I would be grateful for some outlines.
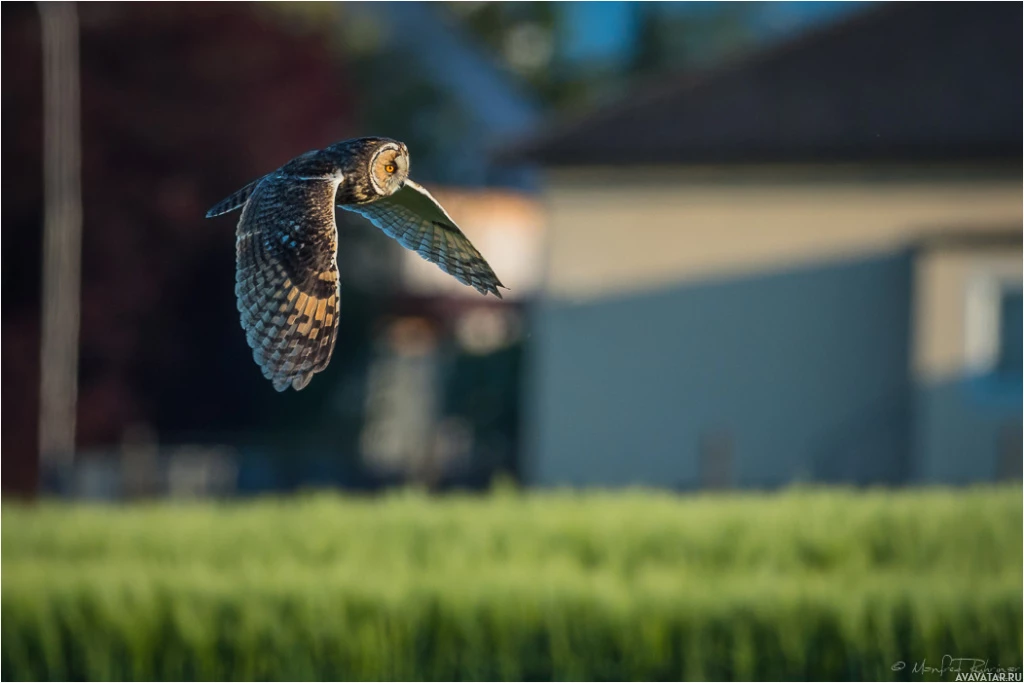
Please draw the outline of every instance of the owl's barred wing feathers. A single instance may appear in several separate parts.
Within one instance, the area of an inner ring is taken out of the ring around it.
[[[245,186],[219,202],[206,212],[206,218],[211,218],[222,215],[243,207],[245,203],[249,198],[262,178],[251,182]]]
[[[361,214],[376,226],[407,248],[416,252],[424,259],[435,264],[464,284],[473,287],[483,294],[492,293],[500,299],[502,295],[497,288],[503,286],[487,262],[466,236],[426,189],[407,179],[402,188],[394,194],[366,204],[338,204],[341,208]]]
[[[255,180],[218,203],[207,212],[208,219],[242,208],[237,228],[236,298],[242,325],[254,359],[276,390],[302,389],[328,365],[336,343],[340,297],[337,252],[336,206],[360,214],[394,239],[466,285],[500,298],[502,285],[485,259],[428,191],[408,179],[408,147],[393,139],[372,137],[344,141],[297,156],[267,176]]]
[[[315,373],[322,371],[328,364],[336,341],[338,325],[339,288],[336,258],[335,194],[340,179],[332,177],[314,178],[279,175],[269,175],[257,182],[244,206],[237,230],[236,297],[242,325],[255,360],[276,390],[283,391],[290,386],[297,390],[304,388]]]

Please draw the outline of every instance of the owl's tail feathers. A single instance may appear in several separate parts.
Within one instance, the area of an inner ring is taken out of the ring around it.
[[[243,207],[246,202],[249,198],[262,178],[260,178],[248,184],[221,201],[208,210],[205,217],[210,218],[222,215]]]

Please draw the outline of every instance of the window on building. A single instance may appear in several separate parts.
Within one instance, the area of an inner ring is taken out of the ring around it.
[[[1005,289],[1001,292],[1000,301],[1000,328],[997,359],[994,370],[996,374],[1008,379],[1016,378],[1020,381],[1022,374],[1022,355],[1024,355],[1024,346],[1022,346],[1022,326],[1024,322],[1022,315],[1022,307],[1024,303],[1022,296],[1022,290]]]

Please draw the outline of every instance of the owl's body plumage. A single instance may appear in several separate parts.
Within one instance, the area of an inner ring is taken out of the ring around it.
[[[237,228],[236,265],[236,298],[242,326],[256,362],[277,391],[305,388],[314,374],[323,370],[330,361],[337,335],[340,299],[335,206],[361,214],[403,245],[483,294],[491,293],[501,298],[498,287],[503,287],[488,264],[443,209],[426,190],[408,179],[408,151],[404,144],[385,138],[364,138],[340,142],[322,150],[308,152],[230,195],[207,212],[208,218],[242,208]]]

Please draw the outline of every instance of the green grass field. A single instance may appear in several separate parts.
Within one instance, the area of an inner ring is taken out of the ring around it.
[[[911,668],[922,659],[935,666],[944,655],[985,659],[991,668],[1022,666],[1022,495],[1019,487],[881,492],[794,490],[779,494],[681,497],[652,492],[515,494],[433,498],[409,492],[370,500],[323,494],[252,502],[91,506],[52,504],[2,507],[2,673],[4,680],[45,679],[621,679],[929,679]]]

